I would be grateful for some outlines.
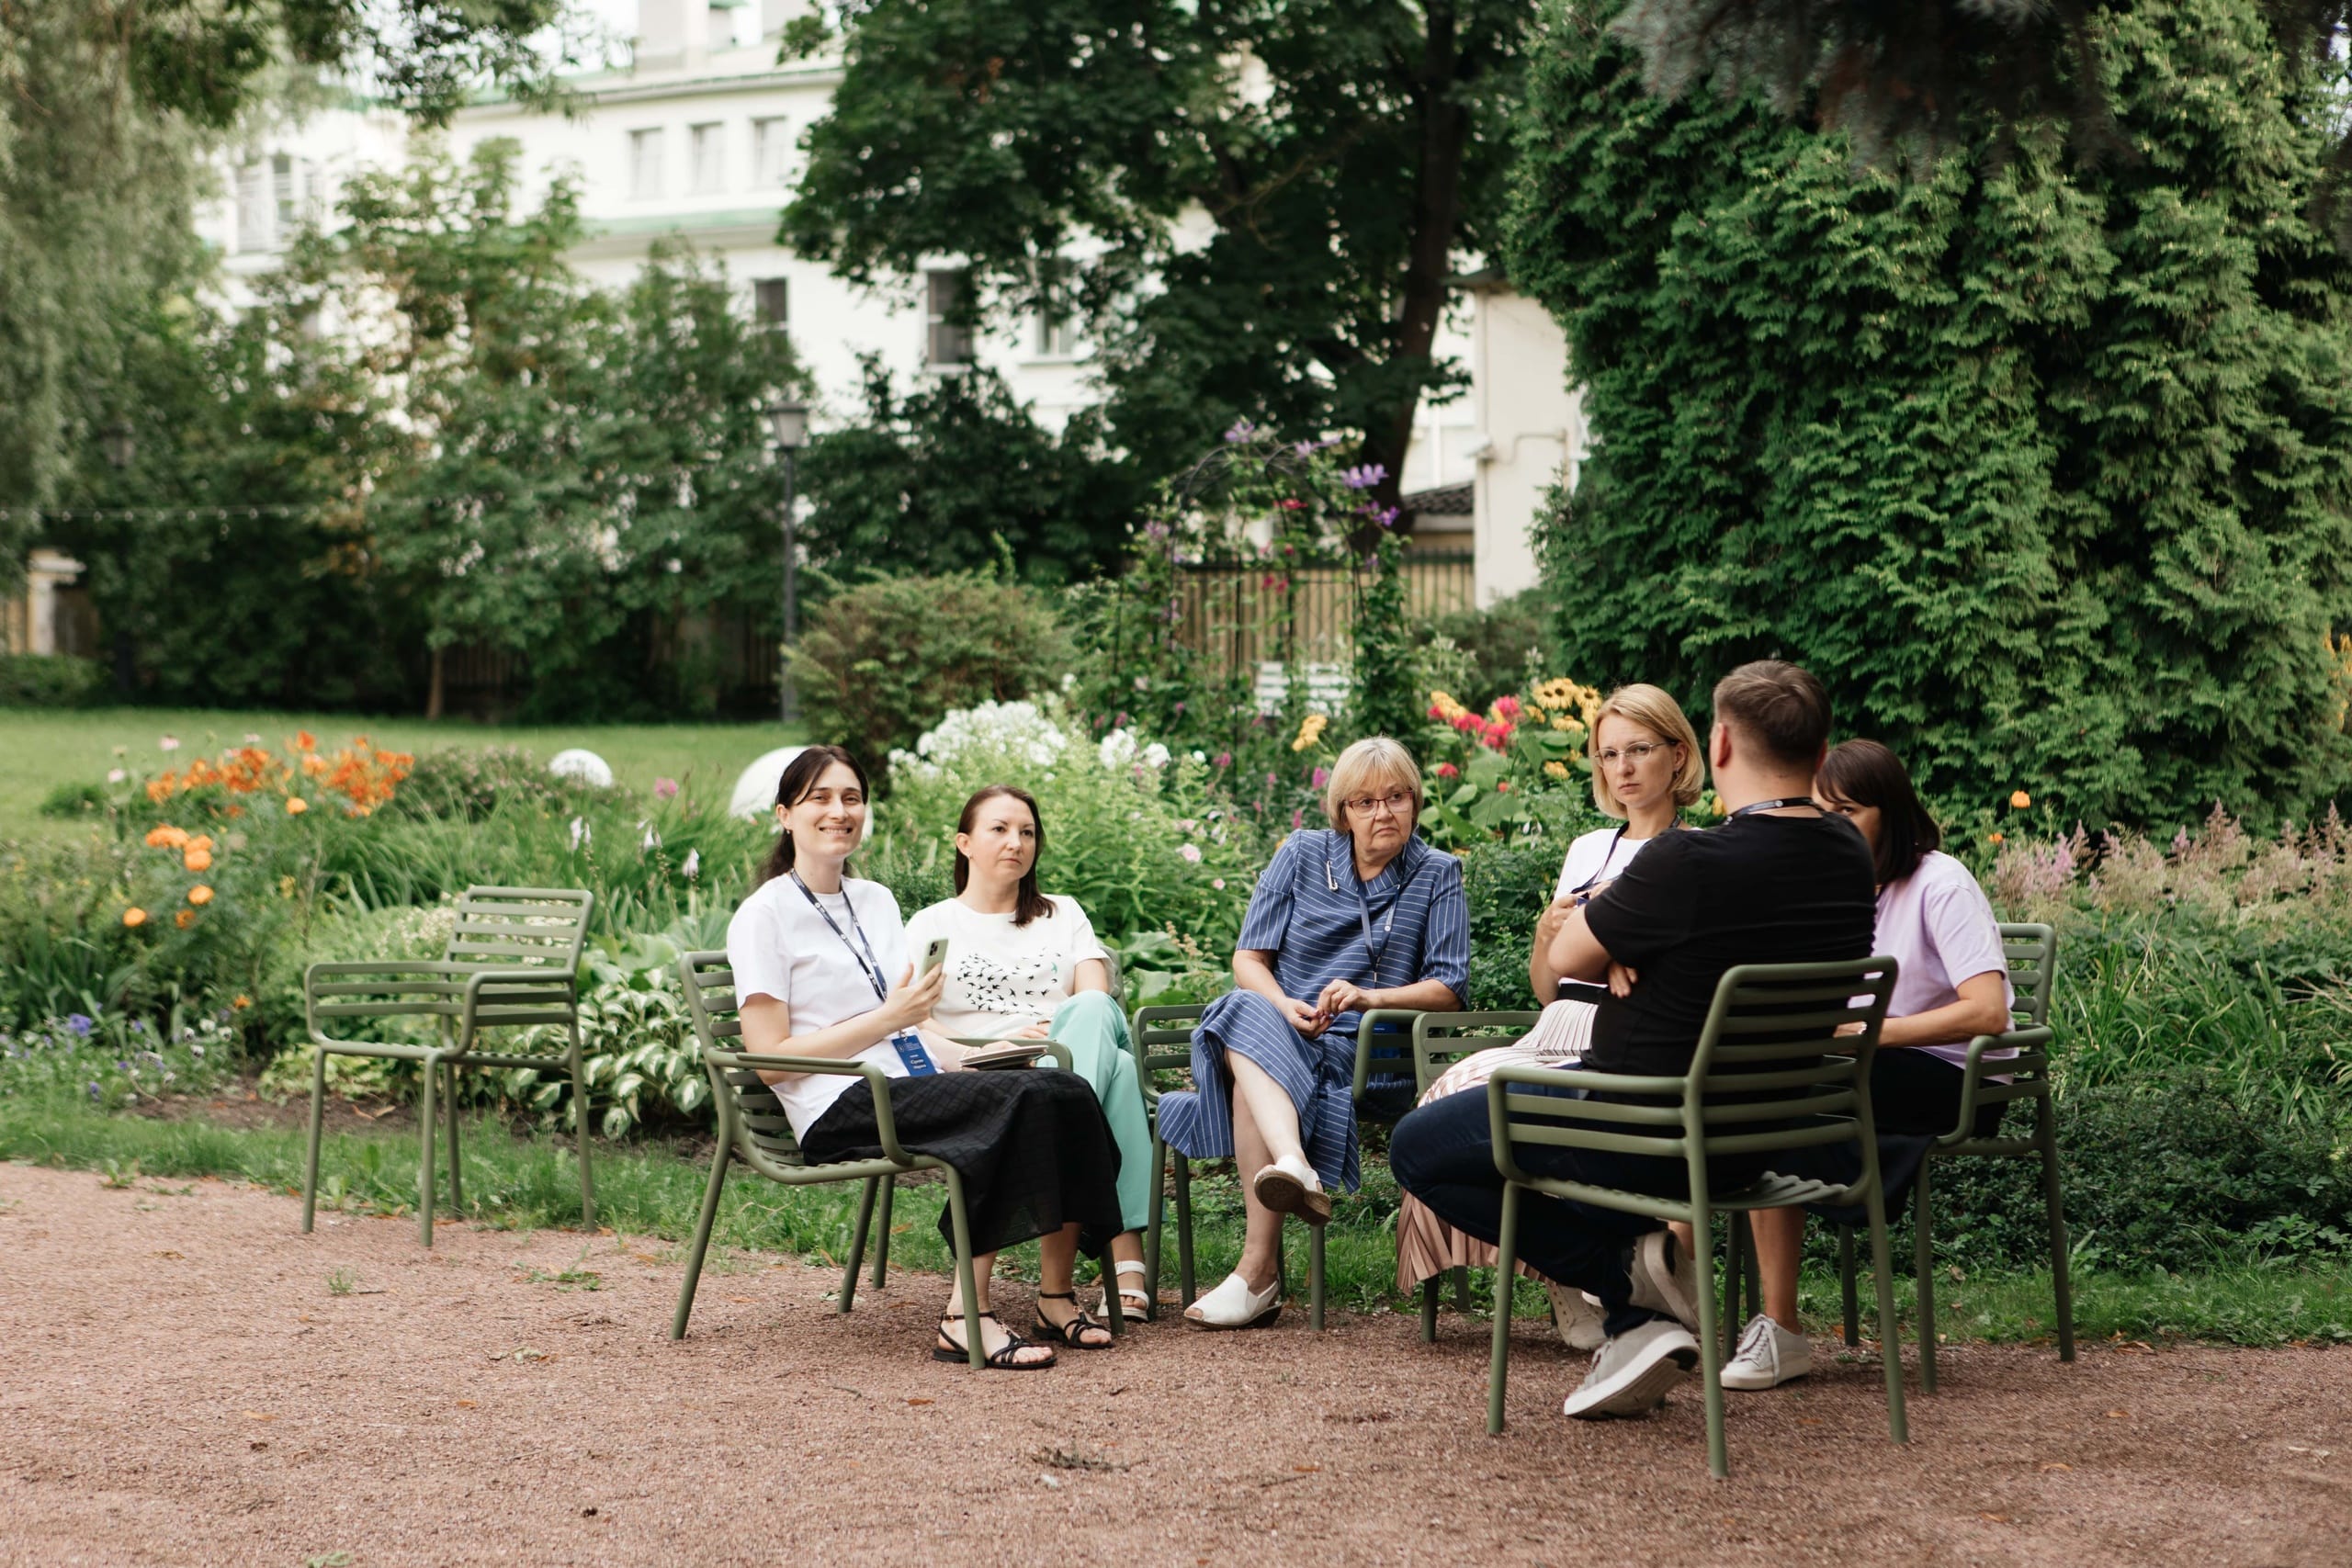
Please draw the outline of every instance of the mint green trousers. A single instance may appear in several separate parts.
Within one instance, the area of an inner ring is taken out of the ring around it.
[[[1126,1230],[1140,1231],[1148,1224],[1152,1144],[1146,1107],[1131,1051],[1128,1023],[1117,1002],[1107,993],[1089,991],[1075,995],[1057,1010],[1049,1025],[1049,1037],[1069,1050],[1072,1069],[1087,1082],[1098,1100],[1121,1156],[1116,1193]]]

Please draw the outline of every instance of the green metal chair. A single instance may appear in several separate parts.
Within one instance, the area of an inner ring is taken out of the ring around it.
[[[1997,1036],[1980,1036],[1970,1043],[1959,1114],[1954,1129],[1930,1145],[1921,1164],[1913,1195],[1916,1292],[1923,1390],[1936,1392],[1934,1287],[1930,1173],[1936,1161],[1962,1157],[2028,1157],[2041,1160],[2061,1361],[2075,1359],[2069,1262],[2051,1077],[2049,1009],[2056,975],[2056,936],[2051,925],[2005,922],[2000,929],[2015,996],[2012,1031]],[[1978,1139],[1972,1133],[1980,1106],[2030,1100],[2035,1107],[2032,1134]],[[1839,1227],[1845,1340],[1850,1345],[1857,1339],[1857,1309],[1851,1227]],[[1996,1058],[1993,1051],[2015,1050],[2014,1057]]]
[[[978,1322],[967,1213],[959,1173],[944,1162],[899,1146],[890,1104],[890,1077],[875,1065],[839,1059],[741,1052],[720,1043],[741,1039],[732,973],[723,949],[684,953],[677,968],[717,1109],[718,1138],[670,1332],[673,1341],[684,1336],[729,1167],[737,1159],[769,1180],[794,1187],[863,1181],[857,1221],[836,1310],[850,1313],[867,1242],[879,1207],[880,1228],[872,1279],[876,1290],[886,1281],[893,1181],[900,1173],[937,1170],[946,1187],[956,1265],[971,1366],[985,1368],[984,1341]],[[760,1070],[831,1074],[865,1078],[874,1095],[882,1157],[810,1165],[801,1153],[785,1110]],[[1107,1324],[1115,1337],[1123,1325],[1114,1291],[1106,1306]],[[1047,1053],[1066,1069],[1069,1056],[1057,1047]]]
[[[1417,1105],[1434,1082],[1453,1065],[1480,1052],[1513,1043],[1533,1030],[1542,1014],[1532,1010],[1492,1010],[1485,1011],[1418,1014],[1414,1021],[1411,1046]],[[1421,1283],[1419,1304],[1421,1337],[1424,1344],[1435,1341],[1440,1293],[1439,1280],[1433,1277]],[[1457,1311],[1465,1314],[1470,1311],[1468,1269],[1459,1268],[1451,1270]]]
[[[1723,975],[1686,1076],[1637,1076],[1510,1064],[1498,1068],[1487,1086],[1496,1166],[1505,1179],[1497,1278],[1509,1279],[1516,1259],[1519,1213],[1527,1191],[1692,1226],[1710,1273],[1713,1214],[1823,1202],[1864,1204],[1869,1218],[1892,1438],[1907,1441],[1891,1264],[1869,1095],[1869,1067],[1897,968],[1894,959],[1880,955],[1860,962],[1736,966]],[[1518,1149],[1535,1145],[1685,1158],[1690,1196],[1677,1200],[1531,1174],[1519,1164]],[[1746,1187],[1718,1194],[1708,1180],[1710,1156],[1768,1154],[1841,1142],[1859,1142],[1863,1175],[1849,1187],[1768,1173]],[[1711,1281],[1705,1281],[1697,1302],[1710,1471],[1727,1477],[1721,1363],[1726,1352]],[[1503,1428],[1510,1325],[1510,1292],[1498,1292],[1487,1430]],[[1636,1104],[1514,1091],[1539,1086],[1643,1098]],[[1837,1033],[1849,1023],[1863,1026],[1857,1035]]]
[[[1149,1288],[1156,1300],[1159,1287],[1166,1172],[1171,1156],[1159,1130],[1159,1074],[1176,1073],[1182,1087],[1190,1087],[1191,1038],[1207,1004],[1150,1006],[1137,1010],[1131,1022],[1131,1041],[1153,1133],[1154,1179],[1145,1251]],[[1410,1051],[1406,1036],[1419,1014],[1408,1010],[1370,1010],[1363,1014],[1357,1037],[1352,1094],[1361,1116],[1369,1082],[1376,1067],[1385,1076],[1405,1066]],[[1196,1297],[1189,1158],[1174,1153],[1181,1307],[1188,1308]],[[1323,1329],[1327,1302],[1325,1226],[1309,1226],[1309,1326],[1317,1333]]]
[[[572,1080],[584,1229],[594,1226],[588,1106],[578,1022],[577,972],[594,896],[584,890],[474,886],[457,904],[455,924],[442,960],[312,964],[305,972],[306,1017],[315,1053],[301,1229],[307,1235],[313,1226],[329,1055],[417,1061],[424,1065],[421,1102],[420,1239],[431,1247],[435,1212],[436,1096],[447,1102],[450,1202],[462,1206],[457,1068],[568,1067]],[[332,1021],[435,1017],[437,1043],[430,1046],[338,1038],[321,1027]],[[566,1053],[492,1054],[475,1049],[482,1030],[560,1024],[569,1035]]]

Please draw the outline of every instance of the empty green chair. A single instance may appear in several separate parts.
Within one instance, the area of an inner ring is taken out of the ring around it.
[[[1516,1261],[1518,1215],[1525,1192],[1692,1225],[1702,1269],[1711,1273],[1713,1215],[1817,1202],[1862,1204],[1868,1215],[1880,1312],[1889,1427],[1895,1442],[1907,1440],[1889,1249],[1868,1089],[1869,1066],[1897,969],[1894,959],[1882,956],[1856,962],[1736,966],[1723,975],[1685,1077],[1638,1076],[1505,1064],[1487,1083],[1496,1166],[1505,1179],[1497,1277],[1507,1280]],[[1690,1196],[1674,1200],[1529,1173],[1519,1162],[1520,1148],[1544,1145],[1685,1159]],[[1707,1173],[1710,1156],[1770,1154],[1846,1142],[1858,1143],[1862,1173],[1850,1186],[1770,1173],[1731,1191],[1713,1191]],[[1726,1352],[1710,1280],[1698,1293],[1700,1354],[1711,1473],[1727,1477],[1721,1363]],[[1487,1430],[1503,1428],[1510,1339],[1510,1292],[1497,1292]],[[1646,1103],[1576,1100],[1524,1091],[1536,1085],[1642,1098]]]
[[[422,1245],[432,1246],[435,1212],[436,1099],[447,1101],[450,1203],[462,1206],[457,1068],[569,1068],[574,1100],[583,1228],[594,1226],[589,1117],[578,1022],[577,972],[594,896],[584,890],[478,886],[469,888],[457,905],[455,924],[441,960],[314,963],[305,972],[306,1016],[315,1055],[301,1229],[313,1229],[328,1056],[336,1055],[414,1061],[422,1064],[419,1222]],[[329,1034],[323,1025],[404,1017],[433,1017],[437,1042],[430,1045],[349,1039]],[[568,1041],[565,1052],[492,1053],[476,1049],[482,1030],[562,1026]]]
[[[733,976],[723,949],[684,953],[677,966],[718,1116],[718,1141],[670,1330],[673,1340],[684,1338],[730,1165],[739,1160],[763,1178],[790,1187],[864,1182],[853,1239],[836,1308],[844,1314],[853,1309],[857,1277],[879,1207],[880,1224],[873,1281],[878,1290],[887,1278],[890,1200],[896,1176],[913,1171],[938,1171],[946,1190],[951,1234],[970,1366],[985,1368],[984,1337],[979,1326],[968,1226],[961,1178],[946,1162],[899,1147],[890,1108],[890,1077],[874,1065],[842,1059],[747,1053],[734,1047],[742,1035]],[[816,1165],[806,1162],[781,1101],[759,1075],[760,1071],[823,1073],[866,1078],[874,1094],[882,1157]],[[1106,1304],[1107,1324],[1115,1336],[1122,1325],[1114,1290]],[[1056,1047],[1047,1053],[1066,1067],[1069,1058]]]
[[[1998,1036],[1981,1036],[1970,1043],[1959,1115],[1954,1129],[1930,1145],[1922,1159],[1913,1195],[1916,1286],[1922,1387],[1930,1393],[1936,1389],[1934,1290],[1930,1174],[1937,1161],[1966,1156],[2036,1158],[2040,1161],[2061,1361],[2075,1359],[2067,1241],[2052,1091],[2050,1006],[2056,971],[2056,937],[2052,926],[2039,923],[2003,923],[2000,929],[2014,991],[2013,1030]],[[1977,1111],[1985,1104],[2032,1101],[2032,1131],[2005,1130],[2003,1135],[1982,1139],[1973,1135]],[[1840,1257],[1845,1338],[1850,1346],[1858,1338],[1857,1307],[1851,1228],[1840,1227]],[[1994,1057],[1993,1052],[2014,1049],[2014,1057]]]
[[[1515,1043],[1533,1029],[1542,1016],[1535,1010],[1490,1010],[1452,1013],[1426,1012],[1415,1016],[1411,1043],[1416,1105],[1440,1076],[1459,1061],[1481,1052]],[[1425,1344],[1435,1341],[1440,1292],[1439,1280],[1433,1277],[1421,1282],[1419,1303],[1421,1338]],[[1470,1309],[1468,1269],[1457,1268],[1452,1271],[1457,1311],[1466,1314]]]

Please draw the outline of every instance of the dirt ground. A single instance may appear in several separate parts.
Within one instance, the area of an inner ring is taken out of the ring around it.
[[[1886,1441],[1877,1365],[1838,1360],[1777,1394],[1733,1396],[1730,1482],[1708,1479],[1695,1382],[1644,1421],[1585,1426],[1557,1414],[1582,1368],[1534,1321],[1521,1325],[1504,1437],[1483,1433],[1486,1334],[1449,1315],[1433,1348],[1401,1316],[1340,1319],[1317,1337],[1299,1309],[1269,1332],[1208,1336],[1167,1321],[1042,1374],[977,1373],[926,1359],[942,1279],[903,1274],[842,1318],[828,1302],[836,1273],[758,1257],[707,1272],[688,1338],[665,1337],[681,1264],[663,1244],[550,1231],[521,1236],[447,1223],[427,1254],[406,1220],[329,1218],[302,1237],[296,1199],[211,1181],[107,1190],[96,1176],[0,1165],[0,1563],[27,1564],[751,1563],[755,1562],[1168,1563],[1390,1562],[1773,1563],[1905,1559],[1928,1563],[2352,1563],[2352,1349],[2090,1348],[2070,1368],[2047,1348],[1950,1349],[1941,1394],[1912,1397],[1910,1446]],[[1017,1325],[1030,1311],[1026,1288],[1001,1285],[998,1300]]]

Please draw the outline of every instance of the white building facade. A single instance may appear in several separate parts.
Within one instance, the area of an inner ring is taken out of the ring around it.
[[[825,113],[841,70],[827,59],[778,62],[777,35],[806,0],[641,0],[628,65],[572,79],[573,113],[547,113],[504,100],[463,108],[443,136],[458,160],[492,137],[517,142],[526,206],[562,174],[578,180],[585,236],[571,259],[582,276],[605,288],[626,284],[659,240],[673,235],[724,264],[748,310],[786,330],[818,387],[811,420],[820,430],[859,418],[859,358],[874,354],[900,384],[979,364],[992,367],[1049,427],[1098,399],[1089,347],[1068,323],[1036,319],[972,335],[946,321],[964,279],[952,256],[887,291],[854,287],[775,243],[779,215],[801,170],[803,133]],[[1482,606],[1535,582],[1528,527],[1551,484],[1573,474],[1582,432],[1558,329],[1540,308],[1474,276],[1437,348],[1472,369],[1470,394],[1421,410],[1402,480],[1406,492],[1448,491],[1445,512],[1416,507],[1415,547],[1475,553],[1476,602]],[[288,241],[309,215],[331,210],[344,183],[360,169],[399,167],[413,131],[400,115],[355,107],[321,111],[268,137],[228,175],[225,197],[199,218],[201,235],[220,250],[230,288],[276,265]],[[1458,506],[1465,484],[1475,504]]]

